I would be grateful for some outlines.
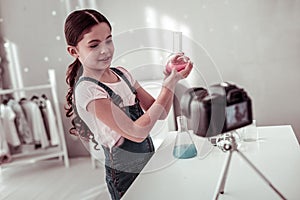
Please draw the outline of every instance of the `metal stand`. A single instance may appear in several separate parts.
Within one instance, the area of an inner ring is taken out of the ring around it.
[[[222,150],[226,152],[227,151],[229,151],[229,154],[225,162],[224,168],[223,168],[222,172],[222,176],[218,184],[218,186],[214,196],[214,199],[216,200],[218,199],[220,194],[224,194],[224,190],[225,184],[227,177],[230,164],[233,152],[235,152],[242,157],[244,161],[246,161],[263,180],[281,197],[279,198],[286,200],[286,199],[273,185],[251,162],[243,153],[238,150],[236,141],[234,136],[233,136],[231,132],[229,136],[227,139],[227,143],[224,143],[223,147],[222,145]]]

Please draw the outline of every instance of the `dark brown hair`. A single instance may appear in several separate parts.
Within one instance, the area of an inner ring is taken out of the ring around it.
[[[67,117],[71,117],[73,116],[71,129],[69,131],[70,134],[80,136],[82,139],[87,140],[91,139],[95,143],[94,148],[95,150],[98,144],[98,143],[95,139],[94,135],[90,130],[84,121],[78,115],[75,103],[74,96],[74,91],[78,77],[82,74],[82,66],[78,58],[69,66],[66,73],[66,82],[69,86],[69,88],[66,97],[67,104],[65,107]],[[82,10],[78,10],[74,11],[66,18],[64,30],[65,36],[66,41],[68,45],[76,47],[77,45],[82,39],[85,33],[88,33],[93,26],[103,22],[105,23],[112,29],[110,24],[108,20],[102,14],[95,10],[89,9]]]

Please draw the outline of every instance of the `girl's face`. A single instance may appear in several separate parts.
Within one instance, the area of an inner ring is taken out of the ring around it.
[[[114,47],[112,39],[111,31],[108,25],[103,22],[92,27],[90,31],[84,34],[82,39],[75,48],[76,55],[82,64],[84,68],[91,70],[103,70],[110,67],[112,59],[114,52]]]

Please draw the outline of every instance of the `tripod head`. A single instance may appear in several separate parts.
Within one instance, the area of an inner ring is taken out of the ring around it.
[[[216,146],[224,152],[237,150],[236,149],[238,148],[238,144],[237,139],[239,140],[239,136],[237,132],[238,131],[231,131],[226,133],[225,133],[218,136],[213,137],[209,138],[210,142],[215,146]]]

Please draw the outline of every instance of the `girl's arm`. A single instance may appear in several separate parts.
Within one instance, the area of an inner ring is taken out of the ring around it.
[[[136,80],[136,82],[134,86],[135,90],[136,89],[137,94],[137,98],[139,99],[141,107],[146,111],[148,110],[155,101],[155,99],[151,96],[153,95],[149,94]]]
[[[124,137],[130,140],[137,142],[142,142],[149,134],[149,133],[157,121],[163,115],[169,112],[169,110],[173,101],[174,91],[176,83],[181,79],[187,77],[190,72],[192,68],[192,64],[188,63],[185,69],[177,73],[174,69],[171,73],[164,81],[162,89],[158,97],[141,117],[135,121],[133,121],[122,111],[117,106],[112,103],[110,99],[98,99],[91,102],[88,106],[88,111],[94,113],[96,117],[112,129],[117,132]],[[151,104],[147,101],[144,101],[148,106]]]
[[[141,107],[146,111],[148,110],[155,101],[155,100],[145,89],[140,86],[138,82],[136,82],[135,86],[137,93],[137,98],[139,99]],[[167,117],[171,107],[173,100],[170,100],[166,106],[165,108],[165,112],[161,115],[159,116],[159,120],[163,120]],[[173,97],[173,94],[170,95]]]

